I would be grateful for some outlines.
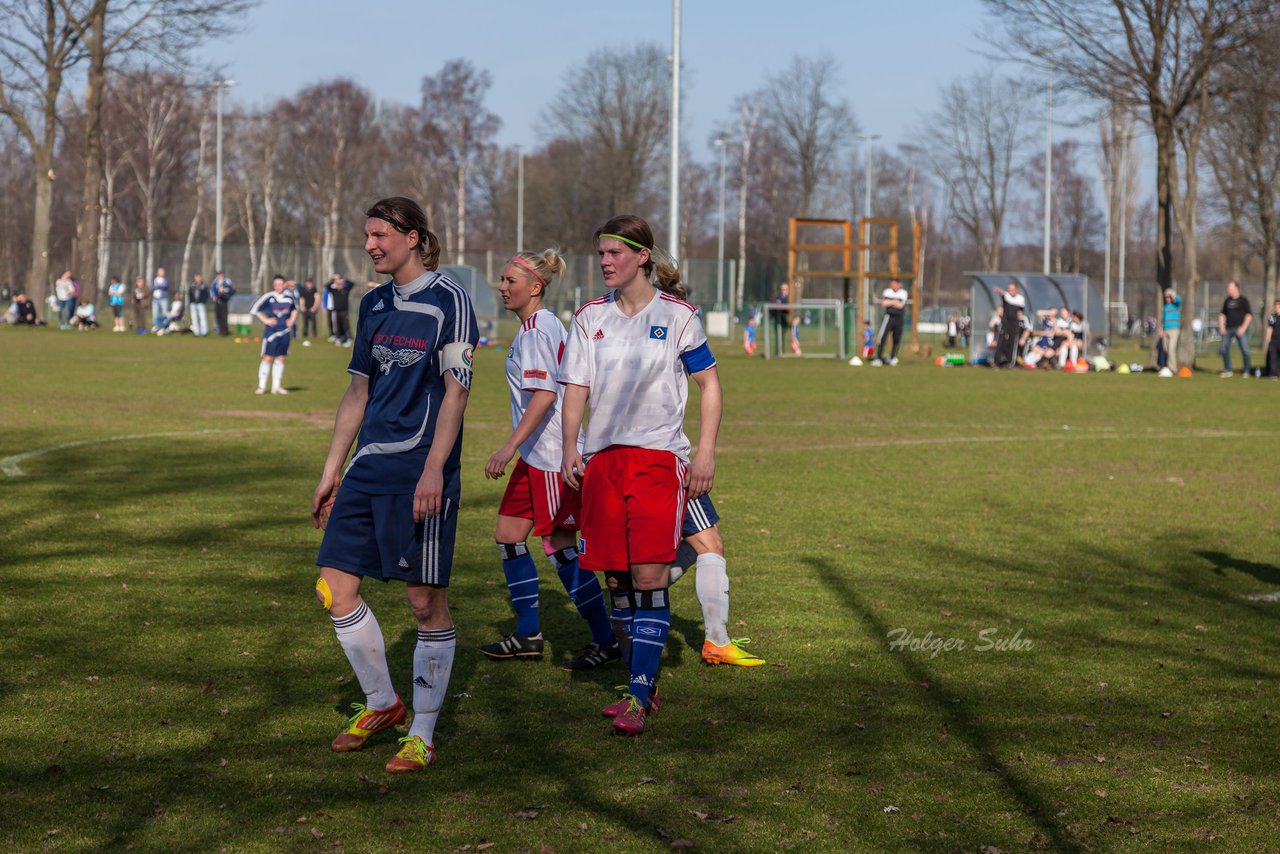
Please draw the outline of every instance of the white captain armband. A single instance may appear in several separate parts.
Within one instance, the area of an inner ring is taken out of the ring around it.
[[[441,374],[451,371],[455,379],[465,388],[469,390],[471,381],[473,358],[473,346],[466,342],[453,342],[445,345],[440,351],[439,360]]]

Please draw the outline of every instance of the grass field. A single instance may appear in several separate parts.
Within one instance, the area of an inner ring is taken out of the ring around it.
[[[659,851],[692,843],[698,850],[942,851],[1277,850],[1280,819],[1277,671],[1277,383],[1239,379],[1004,373],[923,365],[857,370],[832,360],[751,362],[721,346],[726,409],[715,492],[727,543],[735,635],[749,635],[769,666],[748,671],[700,664],[701,627],[692,581],[680,582],[662,679],[667,703],[640,740],[613,738],[599,712],[623,670],[574,677],[554,667],[588,639],[550,572],[543,572],[543,619],[552,652],[542,663],[489,663],[475,650],[512,624],[491,531],[502,484],[483,480],[483,463],[509,430],[500,352],[481,350],[465,431],[464,501],[450,598],[461,642],[438,739],[439,764],[407,779],[383,774],[395,738],[380,738],[362,754],[334,755],[326,747],[360,693],[311,590],[318,537],[307,517],[349,353],[321,343],[289,357],[287,398],[253,396],[257,347],[211,340],[0,328],[5,384],[0,420],[0,668],[5,720],[0,739],[3,850]],[[413,630],[399,587],[365,589],[385,631],[396,684],[407,695]]]

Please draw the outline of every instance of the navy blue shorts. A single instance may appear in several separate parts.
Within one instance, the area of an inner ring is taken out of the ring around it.
[[[262,357],[284,357],[288,355],[291,337],[290,330],[286,327],[269,327],[264,330]]]
[[[397,580],[447,587],[449,583],[457,526],[457,504],[445,498],[443,512],[422,522],[413,522],[413,494],[386,495],[365,493],[344,485],[340,489],[330,514],[316,563],[382,581]]]
[[[687,538],[716,525],[720,518],[708,494],[696,500],[687,502],[682,522],[681,537]]]

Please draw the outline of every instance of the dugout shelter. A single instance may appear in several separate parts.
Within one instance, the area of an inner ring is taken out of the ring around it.
[[[1098,352],[1098,344],[1109,337],[1102,297],[1090,284],[1087,276],[1073,274],[1045,275],[1037,273],[965,272],[971,283],[970,311],[974,332],[970,340],[970,358],[977,357],[985,347],[984,330],[1002,301],[995,288],[1007,289],[1009,282],[1016,282],[1027,301],[1027,315],[1035,329],[1035,312],[1064,306],[1083,315],[1089,353]]]

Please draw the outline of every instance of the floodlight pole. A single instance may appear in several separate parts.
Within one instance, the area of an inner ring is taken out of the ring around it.
[[[216,99],[216,147],[215,206],[215,268],[218,272],[223,270],[222,244],[223,240],[223,211],[222,188],[223,167],[222,144],[223,137],[222,122],[222,91],[235,85],[235,81],[219,79],[215,81]]]
[[[669,219],[668,251],[673,259],[678,257],[680,217],[679,210],[679,175],[680,131],[680,77],[681,55],[681,0],[673,0],[672,92],[671,97],[671,150],[670,154]]]
[[[1114,182],[1109,175],[1104,178],[1104,191],[1106,195],[1105,223],[1106,241],[1104,251],[1104,285],[1105,335],[1108,346],[1112,346],[1112,340],[1110,332],[1111,314],[1111,279],[1112,237]],[[1109,174],[1110,164],[1107,164]]]
[[[864,135],[858,137],[864,144],[864,195],[863,218],[871,218],[872,177],[871,168],[871,142],[880,138],[880,134]],[[871,301],[871,286],[867,276],[869,269],[869,262],[870,250],[864,249],[862,253],[862,275],[864,296],[863,316],[864,320],[869,318]],[[866,239],[866,231],[860,227],[859,241]]]
[[[517,210],[516,247],[517,251],[523,251],[524,247],[524,154],[522,146],[517,145]]]
[[[725,227],[725,220],[726,142],[725,138],[716,138],[715,144],[719,154],[719,220],[717,266],[717,308],[724,306]]]
[[[1048,276],[1050,272],[1051,238],[1051,191],[1052,169],[1053,111],[1053,52],[1051,47],[1046,53],[1047,63],[1047,105],[1044,198],[1043,253],[1043,275]]]

